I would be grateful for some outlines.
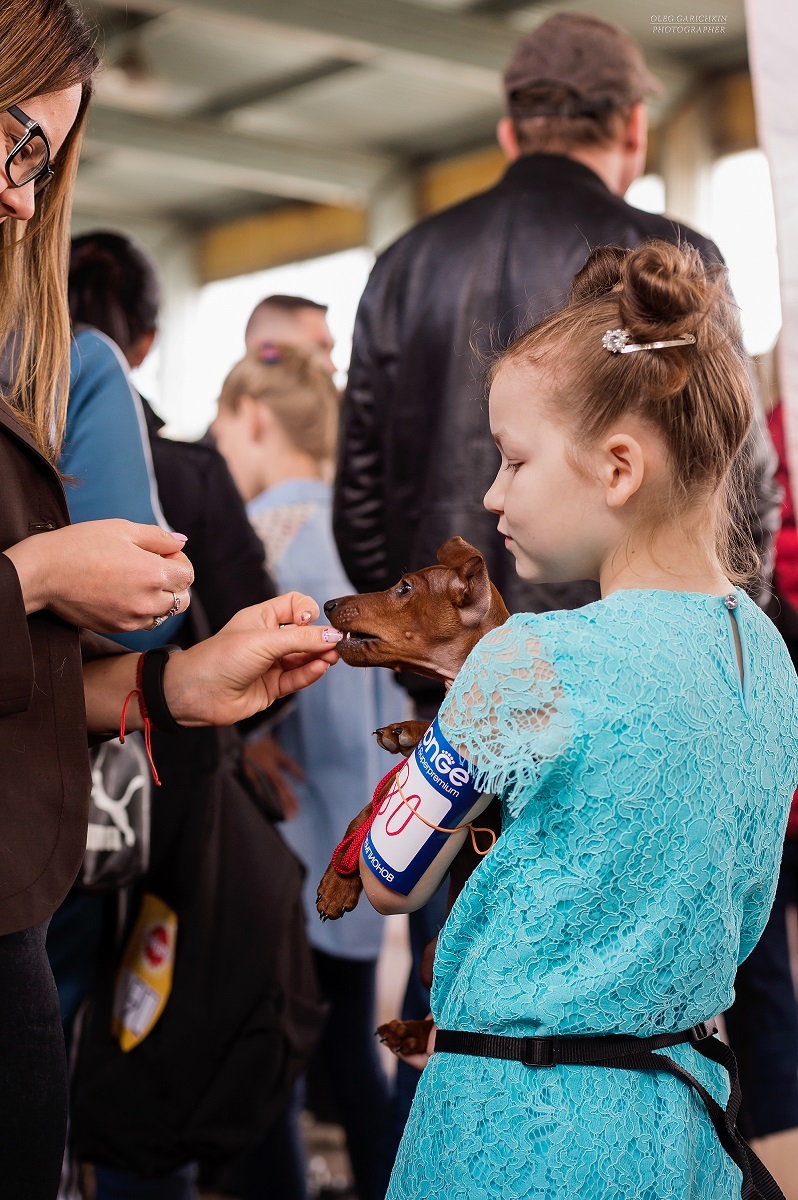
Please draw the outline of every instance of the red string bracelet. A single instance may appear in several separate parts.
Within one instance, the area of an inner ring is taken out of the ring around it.
[[[126,716],[129,703],[134,696],[138,698],[138,704],[144,724],[144,743],[153,779],[156,786],[160,787],[161,783],[153,760],[151,742],[151,731],[152,723],[146,705],[142,688],[142,677],[145,655],[143,652],[139,657],[136,670],[136,687],[129,692],[124,701],[120,719],[119,741],[124,744],[125,740],[125,732]]]

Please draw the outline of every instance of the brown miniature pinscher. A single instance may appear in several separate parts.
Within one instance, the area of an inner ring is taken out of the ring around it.
[[[378,666],[411,671],[443,682],[448,688],[473,647],[487,633],[503,624],[510,616],[498,592],[490,582],[482,553],[459,537],[450,538],[437,552],[438,564],[403,576],[397,585],[385,591],[343,597],[325,602],[324,611],[331,624],[346,634],[337,647],[340,657],[351,666]],[[359,873],[342,877],[331,863],[318,886],[317,909],[322,919],[338,919],[356,906],[363,888]],[[397,1052],[410,1055],[426,1047],[430,1022],[391,1022],[377,1032]],[[405,721],[376,730],[379,745],[391,753],[410,755],[428,727],[427,721]],[[460,850],[450,869],[449,910],[479,858],[468,841]],[[494,800],[479,819],[496,833],[500,832],[500,807]],[[421,971],[422,980],[430,987],[435,941],[426,950]],[[372,814],[371,800],[347,827],[347,837]]]

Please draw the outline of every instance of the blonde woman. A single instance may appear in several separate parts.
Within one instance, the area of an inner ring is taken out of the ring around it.
[[[193,573],[179,534],[121,521],[90,522],[70,528],[63,488],[55,468],[65,419],[69,357],[66,276],[71,198],[96,57],[89,34],[69,0],[3,0],[0,10],[0,622],[3,640],[0,661],[0,1173],[3,1194],[18,1200],[52,1200],[57,1193],[66,1118],[66,1075],[58,1006],[44,945],[48,919],[72,885],[85,848],[89,777],[87,731],[106,737],[119,729],[122,707],[129,694],[128,729],[143,729],[147,706],[156,724],[229,724],[268,706],[278,696],[319,679],[335,659],[333,631],[304,627],[319,615],[315,602],[297,593],[239,613],[217,636],[191,650],[147,661],[146,681],[137,677],[146,657],[127,653],[80,628],[109,632],[149,628],[188,606]]]
[[[368,797],[386,765],[371,731],[401,714],[405,701],[388,672],[343,669],[298,700],[274,731],[281,747],[302,769],[302,778],[295,783],[300,811],[282,827],[284,835],[306,867],[305,902],[309,935],[321,988],[331,1010],[320,1046],[346,1133],[358,1194],[363,1200],[376,1194],[377,1162],[389,1099],[374,1036],[376,967],[383,934],[383,918],[368,905],[361,905],[339,922],[321,923],[316,912],[316,889],[356,797]],[[267,552],[267,562],[279,587],[298,588],[322,600],[352,591],[339,560],[332,533],[330,467],[337,435],[338,395],[328,372],[296,346],[265,344],[257,357],[247,357],[234,367],[224,382],[213,432]],[[286,1130],[269,1155],[270,1182],[262,1181],[263,1195],[293,1200],[305,1195],[303,1175],[294,1162],[284,1165],[286,1176],[275,1186],[275,1160],[295,1141]]]

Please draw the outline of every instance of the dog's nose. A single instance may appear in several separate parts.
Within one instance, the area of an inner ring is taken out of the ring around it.
[[[328,616],[335,610],[338,604],[338,599],[332,599],[325,602],[324,606],[324,613]]]

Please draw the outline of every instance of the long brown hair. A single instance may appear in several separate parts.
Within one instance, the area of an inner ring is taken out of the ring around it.
[[[72,198],[93,74],[99,64],[94,41],[84,21],[68,0],[2,0],[0,7],[0,111],[38,95],[46,95],[80,84],[83,92],[78,116],[58,154],[56,175],[48,188],[37,195],[35,215],[27,223],[10,218],[0,225],[0,355],[9,358],[11,369],[7,399],[50,460],[56,460],[66,417],[69,365],[69,320],[66,301],[66,289]]]
[[[728,272],[720,263],[705,266],[695,248],[651,240],[634,250],[611,246],[597,248],[574,279],[567,306],[538,324],[509,346],[492,367],[491,378],[506,365],[533,365],[552,374],[557,415],[574,431],[574,448],[590,446],[612,422],[628,412],[637,414],[658,430],[668,448],[672,466],[669,496],[659,516],[683,514],[700,503],[714,520],[719,560],[731,578],[743,583],[755,572],[757,564],[752,542],[744,542],[739,518],[740,456],[754,413],[750,379],[737,308],[728,284]],[[627,354],[613,353],[604,346],[603,336],[610,330],[623,331],[636,344],[673,339],[687,333],[696,337],[693,344]]]

